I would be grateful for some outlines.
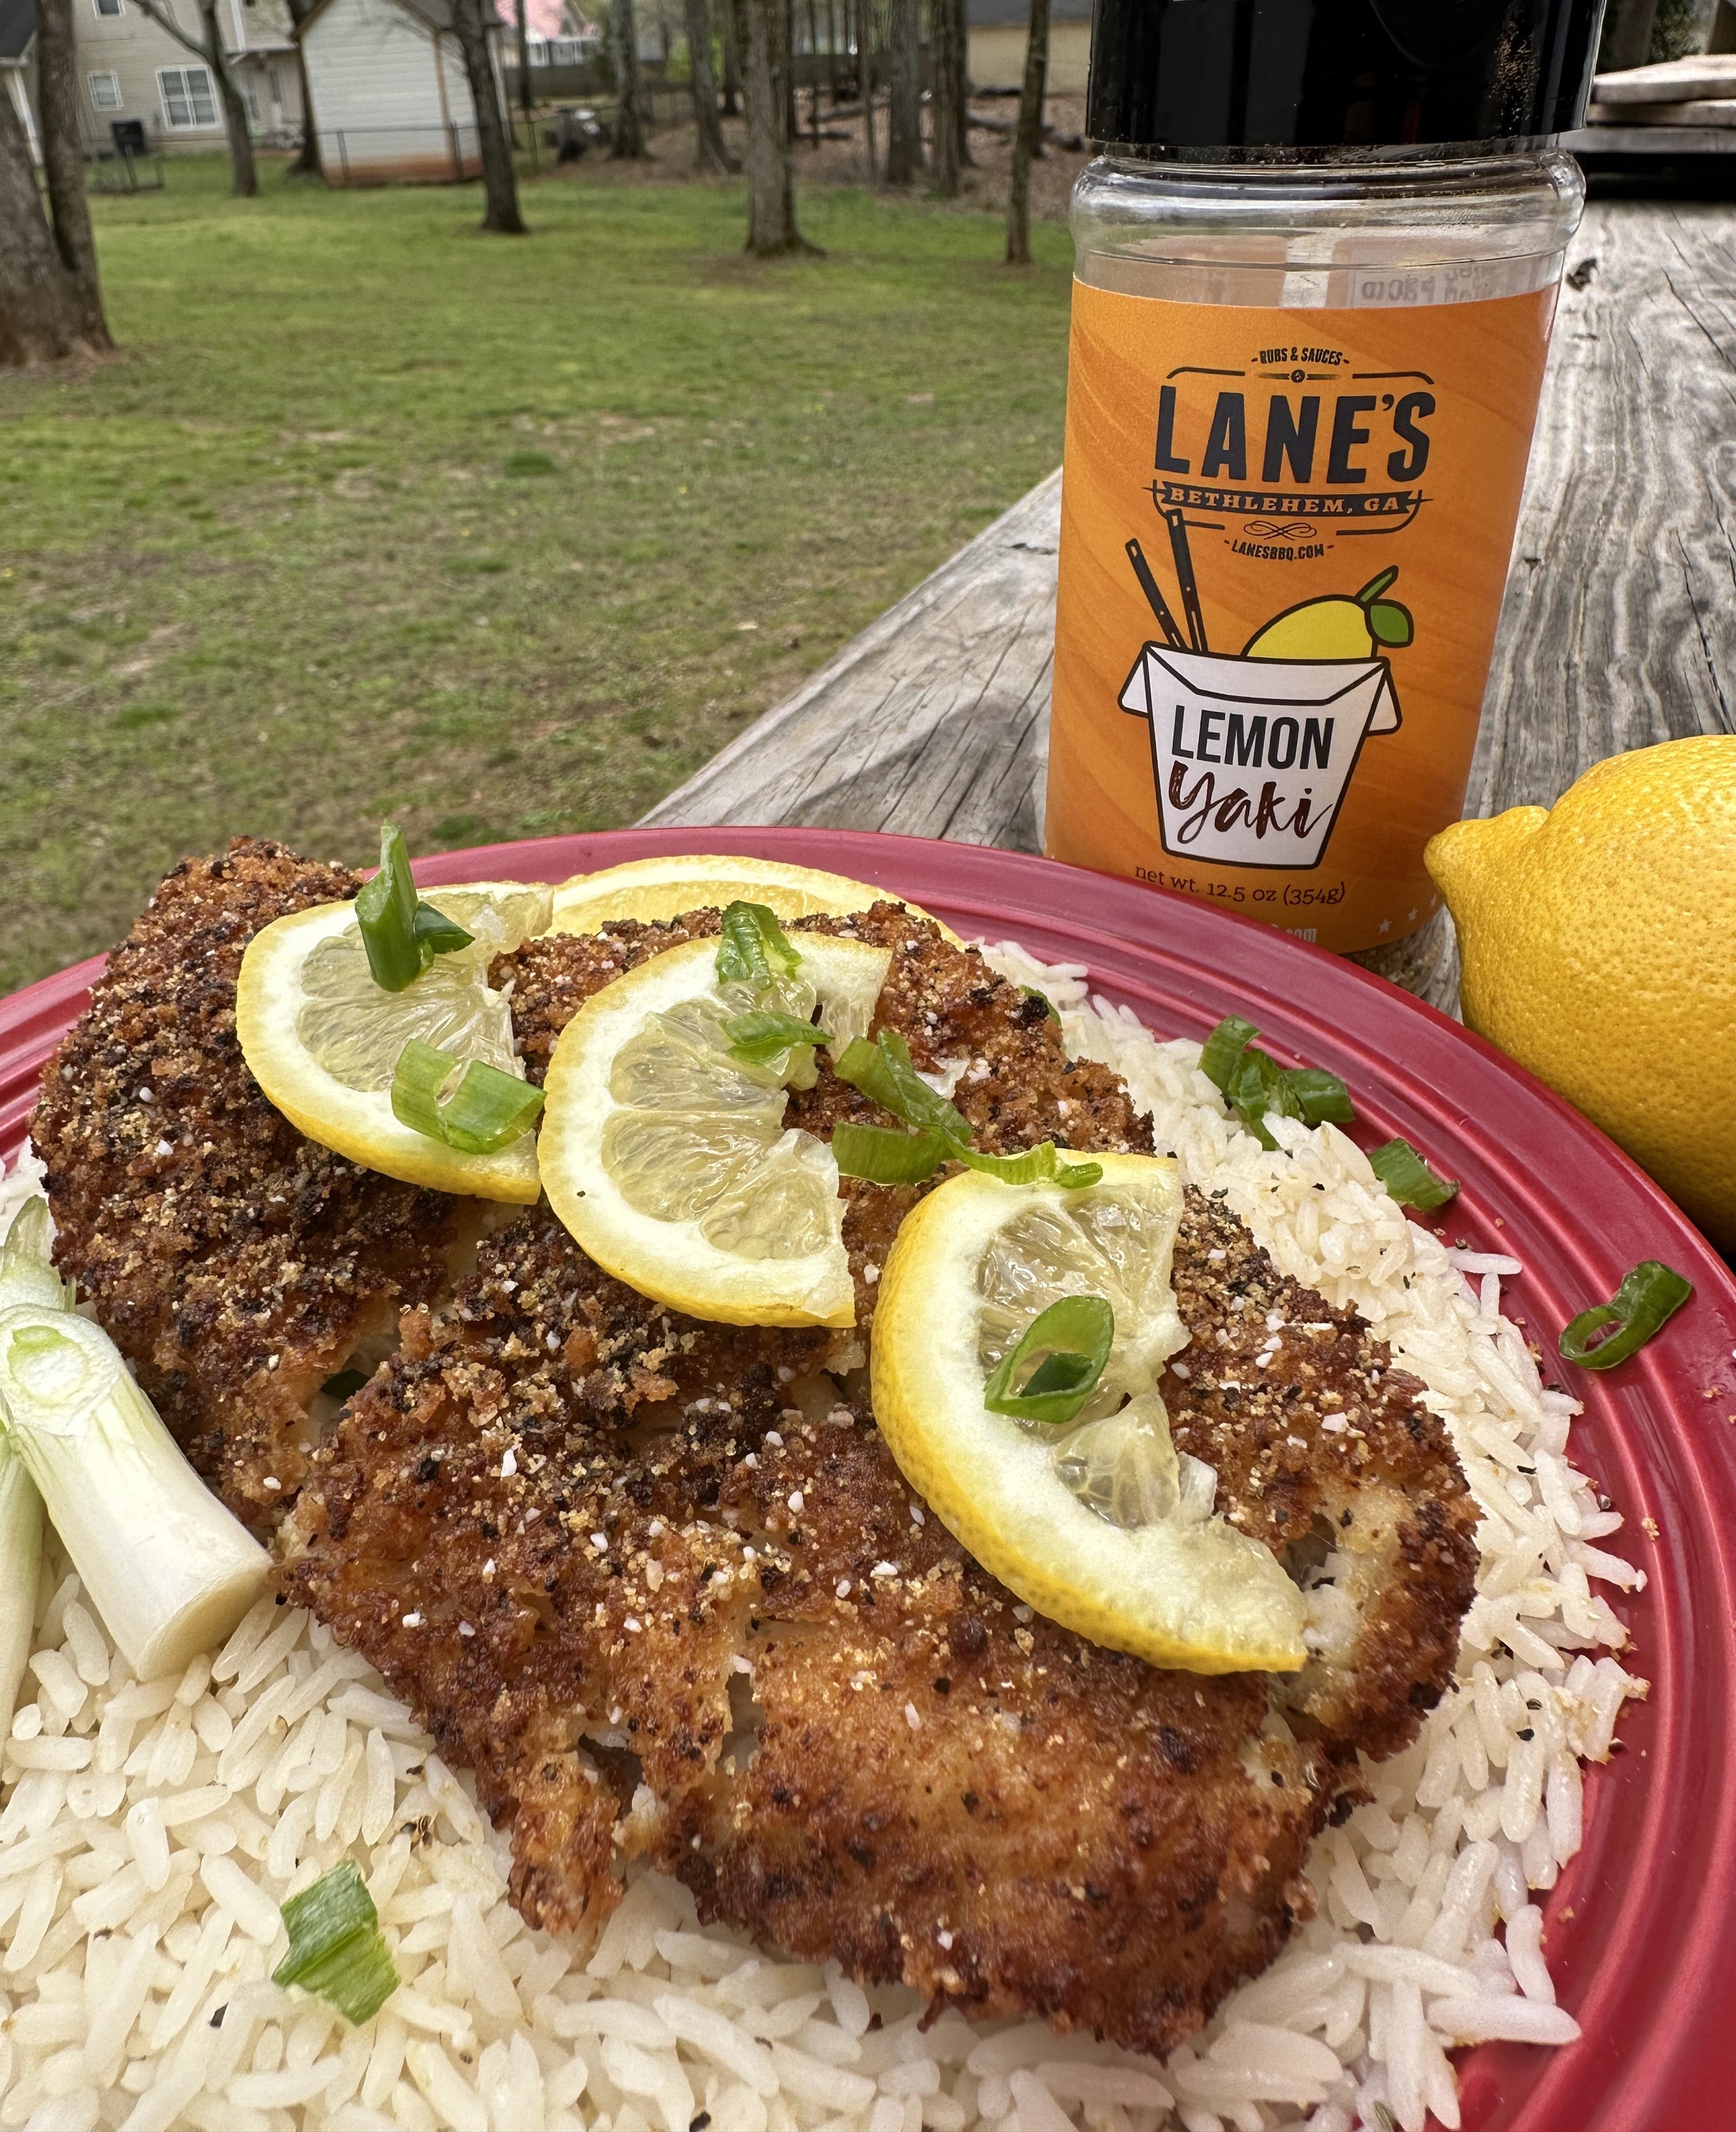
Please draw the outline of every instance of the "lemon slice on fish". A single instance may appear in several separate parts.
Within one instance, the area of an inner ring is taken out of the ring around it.
[[[1039,1612],[1094,1641],[1163,1666],[1204,1673],[1296,1669],[1303,1664],[1303,1596],[1267,1549],[1214,1514],[1216,1476],[1199,1461],[1176,1456],[1157,1383],[1166,1358],[1186,1343],[1170,1278],[1182,1194],[1176,1164],[1161,1158],[1100,1154],[1103,1179],[1094,1187],[1012,1186],[975,1172],[953,1177],[921,1200],[903,1222],[883,1270],[873,1326],[870,1376],[877,1423],[906,1479],[981,1564]],[[1113,1318],[1106,1352],[1094,1358],[1022,1348],[1039,1317],[1065,1298],[1102,1298]],[[1019,1394],[1084,1381],[1093,1358],[1101,1369],[1070,1415],[1045,1420],[989,1409],[986,1399],[1044,1406]],[[1007,1385],[990,1385],[1009,1356],[1016,1358]]]
[[[555,890],[551,931],[591,934],[613,920],[664,921],[695,910],[724,907],[738,899],[762,905],[785,922],[810,915],[844,915],[866,910],[880,900],[898,900],[919,918],[928,915],[893,892],[834,873],[757,857],[724,855],[667,854],[574,876]]]
[[[719,942],[707,938],[672,948],[614,980],[589,999],[560,1035],[549,1068],[539,1150],[544,1188],[557,1215],[594,1261],[645,1296],[692,1316],[738,1324],[849,1326],[854,1322],[854,1291],[842,1237],[838,1171],[829,1146],[810,1133],[785,1128],[784,1065],[743,1064],[725,1022],[766,1002],[718,979]],[[890,951],[861,942],[801,933],[790,937],[801,960],[779,991],[778,1010],[825,1030],[836,1049],[867,1031],[890,960]]]
[[[322,905],[278,919],[253,938],[244,955],[238,987],[237,1027],[245,1061],[270,1102],[306,1136],[365,1167],[413,1184],[489,1199],[531,1205],[540,1194],[535,1136],[528,1133],[495,1155],[467,1155],[401,1122],[394,1114],[390,1093],[394,1070],[406,1043],[415,1038],[460,1061],[478,1060],[522,1078],[524,1072],[514,1049],[508,999],[487,982],[493,958],[547,929],[551,890],[507,881],[435,889],[425,899],[474,935],[471,946],[439,956],[403,991],[388,993],[374,982],[351,902]]]

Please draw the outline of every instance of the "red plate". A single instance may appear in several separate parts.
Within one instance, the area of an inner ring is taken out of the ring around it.
[[[1648,1702],[1628,1707],[1622,1751],[1586,1783],[1586,1842],[1548,1902],[1549,1952],[1560,1998],[1586,2030],[1583,2042],[1563,2051],[1488,2045],[1460,2060],[1464,2122],[1479,2132],[1654,2132],[1736,2125],[1724,2057],[1736,2003],[1736,1279],[1696,1231],[1633,1164],[1571,1108],[1474,1035],[1378,979],[1286,935],[1177,896],[1041,860],[974,846],[820,829],[676,829],[597,833],[445,854],[416,867],[426,886],[486,877],[553,881],[629,859],[690,850],[762,855],[848,873],[912,898],[971,938],[1016,938],[1042,960],[1088,964],[1094,985],[1161,1035],[1200,1037],[1228,1011],[1247,1016],[1280,1057],[1331,1068],[1351,1086],[1366,1144],[1402,1133],[1463,1188],[1439,1221],[1453,1241],[1516,1255],[1527,1271],[1508,1293],[1545,1352],[1570,1315],[1610,1295],[1631,1265],[1656,1256],[1689,1277],[1697,1293],[1662,1337],[1607,1379],[1559,1366],[1560,1378],[1588,1405],[1572,1450],[1629,1520],[1617,1544],[1647,1573],[1646,1593],[1619,1606],[1635,1633],[1631,1662],[1653,1683]],[[99,963],[93,960],[0,1002],[0,1147],[9,1156],[21,1138],[43,1059],[80,1008]]]

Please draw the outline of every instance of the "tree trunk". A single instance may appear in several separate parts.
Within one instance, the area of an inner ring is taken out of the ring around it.
[[[960,190],[959,136],[956,108],[959,79],[954,48],[959,26],[958,12],[950,0],[931,0],[931,42],[932,82],[932,166],[935,191],[943,197],[955,197]]]
[[[238,197],[256,197],[258,189],[245,99],[237,83],[218,23],[217,0],[196,0],[201,34],[197,40],[180,27],[174,14],[157,0],[136,0],[141,12],[207,66],[215,84],[224,122],[232,166],[232,192]]]
[[[969,146],[969,17],[968,0],[938,0],[950,12],[953,26],[951,40],[954,66],[954,108],[956,132],[956,156],[961,169],[973,166],[974,161]]]
[[[255,198],[259,191],[245,96],[239,87],[224,45],[217,14],[217,0],[198,0],[200,18],[204,34],[204,47],[215,80],[224,122],[232,168],[232,192],[235,197]]]
[[[723,0],[723,52],[724,69],[722,115],[739,116],[741,99],[741,49],[740,0]]]
[[[748,250],[763,257],[808,249],[798,230],[795,214],[791,147],[786,122],[787,55],[781,50],[787,0],[741,0],[746,20],[745,89],[747,110],[749,194]]]
[[[296,159],[288,170],[290,176],[319,176],[324,175],[310,82],[304,50],[297,41],[296,53],[303,114],[301,141]],[[303,13],[308,12],[307,0],[303,0]]]
[[[918,0],[891,0],[889,31],[890,102],[886,176],[888,185],[904,186],[911,184],[922,170],[923,156],[921,134],[921,107]]]
[[[78,353],[81,346],[79,295],[62,259],[44,213],[29,142],[8,89],[0,86],[0,367],[13,367],[55,361]]]
[[[617,78],[617,109],[611,153],[615,159],[641,159],[646,155],[645,133],[641,99],[634,0],[613,0],[610,21]]]
[[[55,247],[67,278],[77,338],[89,348],[104,349],[112,346],[103,313],[95,249],[86,194],[70,0],[39,0],[36,9],[38,102],[43,166]]]
[[[1008,203],[1007,264],[1026,266],[1031,264],[1029,238],[1029,183],[1032,161],[1041,144],[1049,34],[1050,0],[1032,0],[1027,58],[1017,132],[1014,138]]]
[[[528,126],[533,126],[534,99],[531,82],[529,42],[528,0],[517,0],[517,48],[521,107]]]
[[[720,175],[729,174],[734,167],[726,149],[722,135],[712,55],[712,36],[709,0],[685,0],[685,20],[690,55],[690,88],[697,133],[696,167]]]
[[[452,0],[452,26],[459,42],[476,119],[484,194],[484,213],[481,226],[484,231],[509,234],[526,234],[518,203],[512,146],[506,127],[500,92],[483,22],[482,0]]]
[[[875,125],[873,67],[875,0],[857,0],[858,16],[858,39],[863,92],[866,175],[870,187],[878,184],[878,173]]]

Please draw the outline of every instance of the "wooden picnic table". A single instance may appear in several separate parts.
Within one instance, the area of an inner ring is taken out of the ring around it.
[[[1736,729],[1736,206],[1655,202],[1593,202],[1571,248],[1467,800],[1468,814],[1553,801],[1592,762],[1671,737]],[[1060,492],[1058,471],[1032,491],[644,818],[651,824],[792,824],[882,830],[1041,850]],[[1443,912],[1441,934],[1421,942],[1402,978],[1450,1012],[1456,1008],[1456,955]]]

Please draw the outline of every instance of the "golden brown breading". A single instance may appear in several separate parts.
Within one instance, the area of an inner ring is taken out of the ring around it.
[[[283,1587],[381,1667],[512,1831],[514,1899],[533,1921],[588,1934],[618,1899],[621,1861],[644,1857],[687,1880],[706,1915],[980,2014],[1034,2012],[1160,2051],[1193,2030],[1238,1978],[1269,1962],[1310,1900],[1301,1860],[1364,1747],[1377,1755],[1405,1745],[1449,1676],[1474,1563],[1474,1513],[1445,1436],[1361,1319],[1283,1278],[1224,1206],[1190,1192],[1176,1257],[1177,1301],[1192,1339],[1163,1379],[1178,1443],[1217,1469],[1220,1507],[1313,1584],[1314,1658],[1292,1681],[1166,1673],[1092,1645],[1020,1607],[911,1496],[863,1405],[863,1347],[887,1247],[919,1192],[845,1184],[859,1325],[847,1333],[722,1328],[668,1313],[600,1272],[542,1208],[483,1241],[476,1274],[446,1299],[444,1284],[482,1210],[361,1172],[304,1140],[263,1102],[235,1044],[233,982],[247,939],[272,916],[355,891],[355,877],[262,845],[171,875],[63,1048],[34,1128],[50,1165],[60,1251],[204,1472],[256,1518],[305,1485],[284,1529]],[[1108,1068],[1067,1059],[1046,1009],[899,905],[802,924],[892,949],[875,1025],[900,1030],[925,1072],[960,1068],[952,1097],[993,1152],[1054,1136],[1076,1149],[1150,1149],[1150,1126]],[[533,942],[495,963],[533,1079],[582,1000],[628,967],[719,923],[700,911],[669,924]],[[402,1304],[402,1340],[305,1467],[305,1411],[324,1379]],[[791,1096],[787,1121],[827,1136],[842,1117],[888,1123],[820,1054],[817,1087]]]
[[[267,1101],[244,1064],[235,1032],[235,986],[243,953],[255,931],[285,913],[355,894],[358,876],[306,861],[272,843],[238,840],[221,858],[185,861],[167,876],[93,989],[91,1002],[48,1065],[29,1130],[46,1166],[60,1270],[79,1283],[192,1462],[239,1516],[267,1524],[294,1494],[305,1468],[304,1419],[324,1381],[370,1343],[390,1344],[400,1308],[434,1296],[481,1218],[474,1205],[383,1179],[305,1140]]]
[[[1332,1309],[1318,1294],[1282,1275],[1221,1202],[1191,1191],[1172,1269],[1179,1310],[1193,1337],[1161,1381],[1177,1445],[1217,1468],[1219,1510],[1293,1567],[1336,1590],[1316,1592],[1319,1649],[1301,1673],[1281,1684],[1280,1698],[1340,1753],[1385,1757],[1407,1745],[1452,1677],[1461,1619],[1474,1595],[1478,1514],[1443,1424],[1421,1405],[1422,1383],[1398,1367],[1354,1308]]]
[[[825,1334],[743,1333],[666,1316],[588,1265],[550,1216],[536,1213],[484,1243],[477,1275],[349,1407],[289,1526],[284,1588],[365,1653],[428,1720],[445,1750],[476,1765],[486,1804],[512,1828],[514,1895],[531,1918],[565,1928],[589,1925],[619,1897],[598,1850],[604,1792],[618,1802],[622,1855],[648,1857],[689,1881],[705,1916],[737,1922],[801,1955],[838,1956],[858,1976],[904,1980],[976,2014],[1036,2013],[1159,2050],[1188,2034],[1235,1981],[1271,1959],[1306,1902],[1299,1864],[1331,1800],[1327,1756],[1268,1722],[1264,1681],[1161,1673],[1030,1616],[921,1510],[861,1409],[811,1396]],[[652,1375],[637,1396],[619,1376],[634,1361]]]

